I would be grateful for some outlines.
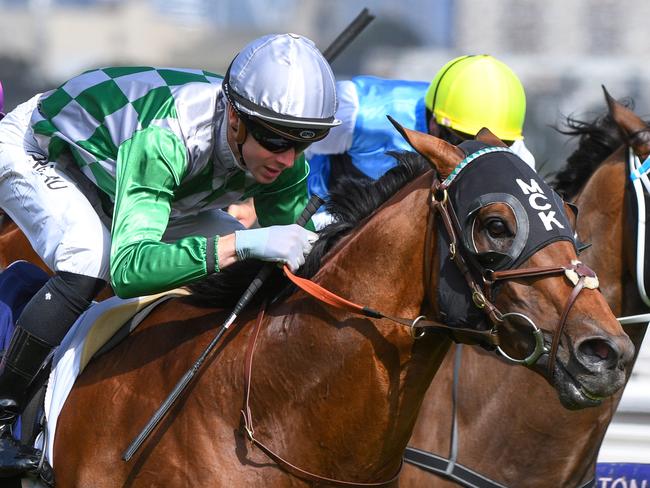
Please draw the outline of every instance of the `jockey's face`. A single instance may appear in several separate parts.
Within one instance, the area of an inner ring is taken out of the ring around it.
[[[304,148],[301,147],[299,153],[294,146],[289,146],[286,150],[272,151],[264,147],[251,135],[250,131],[246,129],[243,122],[232,107],[229,107],[228,114],[229,123],[228,140],[231,149],[235,155],[251,174],[256,182],[265,184],[273,182],[285,169],[292,167],[297,156]],[[247,133],[241,146],[236,142],[237,138],[237,132],[244,129]],[[242,154],[238,154],[240,146]]]
[[[258,183],[272,183],[284,170],[292,167],[297,156],[296,150],[291,147],[285,151],[281,152],[271,152],[263,147],[250,135],[248,135],[242,147],[242,155],[247,169]]]

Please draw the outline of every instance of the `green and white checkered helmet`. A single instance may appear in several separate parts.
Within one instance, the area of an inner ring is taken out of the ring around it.
[[[299,35],[289,33],[263,36],[249,43],[233,60],[223,81],[224,91],[230,102],[238,112],[267,122],[271,124],[291,128],[327,130],[342,123],[334,117],[338,106],[334,76],[328,63],[312,41]]]

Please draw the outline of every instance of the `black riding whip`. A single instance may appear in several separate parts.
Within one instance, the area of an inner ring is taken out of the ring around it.
[[[324,57],[331,63],[335,60],[342,51],[366,28],[368,24],[374,20],[375,16],[370,14],[368,9],[364,8],[352,22],[338,36],[323,53]]]

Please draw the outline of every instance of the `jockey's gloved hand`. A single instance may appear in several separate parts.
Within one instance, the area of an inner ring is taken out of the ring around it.
[[[318,238],[317,234],[294,224],[290,225],[276,226],[254,229],[235,231],[235,247],[237,255],[240,260],[252,258],[268,261],[286,263],[292,271],[297,270],[305,261],[305,256],[311,251],[313,244]]]

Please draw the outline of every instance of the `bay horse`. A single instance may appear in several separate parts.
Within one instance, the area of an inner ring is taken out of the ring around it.
[[[455,473],[440,476],[406,463],[399,487],[448,486],[473,486],[454,477],[458,474],[467,481],[477,474],[494,482],[491,486],[483,480],[478,486],[540,487],[593,487],[598,451],[621,396],[621,391],[594,408],[577,411],[568,410],[562,406],[547,383],[525,368],[513,368],[501,360],[476,348],[457,347],[448,354],[427,393],[409,446],[435,455],[428,459],[441,470]],[[635,287],[633,230],[629,226],[629,209],[625,204],[627,145],[631,146],[642,162],[650,153],[650,134],[648,125],[624,105],[605,94],[610,113],[591,123],[569,120],[567,134],[580,136],[578,148],[569,159],[567,166],[556,175],[554,187],[579,206],[577,229],[580,240],[592,244],[579,257],[598,273],[602,291],[616,316],[639,314],[648,311]],[[640,346],[646,331],[645,323],[623,326],[636,348]],[[456,361],[458,365],[454,401],[454,371]],[[452,428],[456,429],[456,440],[452,443]],[[453,458],[455,466],[447,461]]]
[[[169,487],[230,486],[293,487],[317,484],[344,486],[396,486],[401,460],[425,393],[452,341],[440,329],[420,334],[421,315],[439,318],[434,292],[439,283],[438,244],[448,226],[437,228],[430,208],[447,223],[449,199],[438,184],[466,161],[466,152],[439,139],[403,129],[417,152],[398,156],[404,161],[376,182],[364,186],[347,185],[333,200],[330,208],[340,219],[323,231],[305,267],[314,282],[365,307],[366,316],[325,305],[300,290],[289,289],[287,297],[274,300],[262,311],[247,311],[199,371],[184,394],[130,462],[120,462],[121,453],[214,336],[216,327],[227,317],[226,299],[237,297],[244,287],[226,288],[232,276],[247,284],[253,275],[243,276],[246,262],[230,267],[195,287],[193,297],[169,300],[157,308],[128,338],[92,362],[79,377],[60,414],[54,445],[54,468],[58,486],[103,488],[164,486]],[[576,282],[584,284],[588,271],[578,264],[573,241],[558,240],[536,249],[518,265],[490,278],[513,277],[499,284],[493,303],[487,294],[482,302],[487,312],[499,315],[506,326],[508,312],[530,318],[544,333],[545,350],[533,368],[552,381],[561,400],[575,408],[597,404],[624,383],[624,367],[634,350],[599,291],[585,288],[579,293],[564,268],[580,272]],[[511,206],[492,201],[469,215],[475,252],[486,260],[509,250],[522,230]],[[479,157],[459,172],[482,168],[483,183],[495,178],[494,167],[516,158],[505,152],[494,152],[492,160]],[[498,347],[512,356],[532,345],[527,335],[511,332]],[[549,374],[551,336],[562,328],[554,366]],[[418,317],[403,326],[378,316],[376,310],[395,317]],[[459,257],[468,250],[460,240],[454,255]],[[260,442],[278,455],[268,457]],[[471,273],[478,270],[467,260]],[[277,291],[280,281],[268,288]],[[489,151],[508,151],[487,146]]]

